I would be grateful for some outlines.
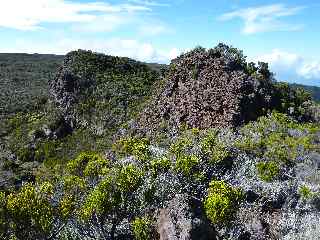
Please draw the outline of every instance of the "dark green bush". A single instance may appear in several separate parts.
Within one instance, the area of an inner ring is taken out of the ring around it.
[[[169,170],[171,166],[171,162],[170,161],[167,157],[162,157],[164,158],[155,159],[150,162],[150,167],[153,174],[154,175],[156,175],[161,172]]]
[[[174,154],[177,157],[184,154],[191,146],[192,148],[192,140],[187,136],[181,136],[181,137],[177,139],[174,143],[171,144],[170,148],[170,152]]]
[[[305,200],[306,200],[310,199],[313,195],[313,193],[310,188],[304,185],[305,186],[301,186],[299,190],[299,193],[301,197]]]
[[[274,101],[275,109],[283,113],[286,113],[291,115],[297,118],[299,118],[303,116],[305,110],[303,106],[303,103],[311,100],[311,94],[302,88],[295,88],[291,87],[288,83],[275,83],[274,85],[275,89],[274,94]]]

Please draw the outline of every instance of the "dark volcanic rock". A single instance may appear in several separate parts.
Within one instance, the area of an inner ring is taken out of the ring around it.
[[[174,197],[170,202],[166,208],[161,210],[158,219],[158,232],[161,240],[189,240],[193,239],[202,240],[217,240],[216,234],[214,229],[206,220],[202,212],[192,207],[192,202],[188,195],[181,194]],[[201,206],[198,202],[198,207]]]
[[[75,100],[77,91],[76,82],[77,77],[73,75],[71,71],[67,68],[65,66],[63,67],[62,67],[54,80],[49,82],[50,86],[50,94],[54,99],[56,103],[64,109],[67,110]]]
[[[172,128],[186,123],[189,127],[207,128],[218,126],[236,126],[246,121],[253,120],[262,113],[262,109],[267,109],[270,105],[272,86],[271,80],[264,77],[260,74],[257,74],[253,77],[249,75],[245,63],[240,61],[237,55],[233,55],[230,48],[221,44],[214,49],[207,50],[200,48],[196,49],[177,58],[172,61],[170,67],[165,85],[153,102],[141,115],[139,121],[143,128],[157,127],[165,121]]]

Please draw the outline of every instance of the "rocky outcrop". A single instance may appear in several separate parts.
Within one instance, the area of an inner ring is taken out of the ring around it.
[[[65,57],[64,62],[55,78],[49,82],[49,92],[51,100],[60,111],[66,120],[72,127],[79,126],[89,128],[95,133],[99,135],[103,132],[113,129],[120,124],[128,120],[145,97],[151,94],[151,88],[153,84],[158,78],[158,73],[147,65],[128,58],[110,56],[102,54],[94,53],[90,51],[79,50],[68,53]]]
[[[201,203],[196,203],[192,205],[192,199],[185,194],[178,194],[170,201],[166,209],[161,209],[158,219],[158,232],[161,240],[189,240],[193,239],[202,240],[216,240],[216,234],[214,228],[208,223],[201,210]]]
[[[180,56],[172,61],[168,72],[166,81],[158,96],[154,100],[152,104],[141,114],[140,121],[142,128],[156,127],[165,122],[171,127],[179,126],[184,123],[190,127],[207,128],[217,126],[236,126],[249,120],[253,120],[261,114],[263,108],[268,108],[271,104],[271,85],[270,76],[263,76],[262,71],[253,74],[249,74],[246,63],[240,59],[243,57],[240,52],[234,52],[235,50],[224,45],[220,44],[214,49],[207,50],[199,48]]]
[[[62,66],[55,79],[54,80],[49,82],[49,92],[54,101],[64,110],[68,110],[75,101],[77,94],[77,78],[66,66]]]

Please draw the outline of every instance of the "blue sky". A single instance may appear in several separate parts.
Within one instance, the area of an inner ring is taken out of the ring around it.
[[[309,84],[320,85],[320,49],[319,45],[320,33],[319,29],[320,23],[320,2],[309,0],[260,1],[256,0],[153,0],[32,0],[25,1],[17,0],[1,0],[0,7],[0,52],[16,52],[65,54],[69,51],[80,48],[114,55],[127,56],[143,61],[167,63],[181,53],[199,45],[208,48],[213,47],[220,42],[225,42],[243,50],[250,61],[267,61],[279,80]]]

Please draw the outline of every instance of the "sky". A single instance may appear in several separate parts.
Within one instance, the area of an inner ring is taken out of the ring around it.
[[[171,59],[197,46],[211,48],[222,42],[241,49],[250,61],[264,61],[269,63],[271,69],[278,80],[320,86],[320,49],[319,45],[320,33],[320,2],[313,0],[271,0],[267,1],[251,0],[26,0],[0,0],[0,52],[50,53],[57,54],[65,54],[71,50],[85,49],[112,55],[125,56],[148,62],[169,63]]]

